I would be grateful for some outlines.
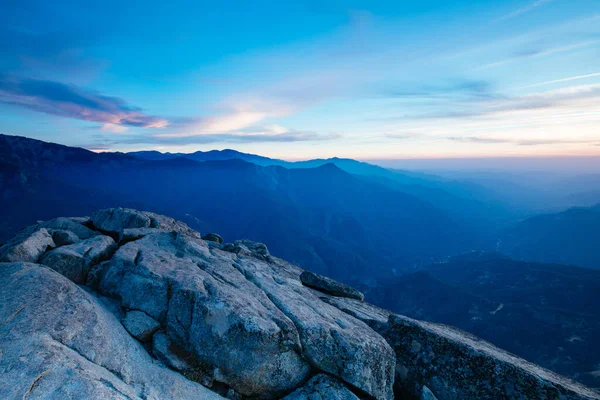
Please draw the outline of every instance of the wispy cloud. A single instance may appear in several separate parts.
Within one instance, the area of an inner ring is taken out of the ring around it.
[[[331,133],[324,134],[310,131],[290,130],[276,126],[274,127],[265,127],[264,130],[240,131],[229,133],[197,135],[191,136],[168,137],[155,135],[151,136],[137,135],[121,136],[117,139],[113,136],[106,137],[102,135],[98,135],[94,143],[82,146],[91,150],[106,150],[125,145],[142,145],[153,146],[157,145],[166,146],[176,146],[221,143],[237,144],[252,143],[286,143],[316,141],[326,141],[340,138],[341,134]]]
[[[8,104],[48,114],[106,124],[107,130],[114,129],[118,126],[125,126],[149,128],[162,128],[168,125],[169,121],[163,118],[145,114],[140,108],[130,105],[121,98],[103,95],[95,91],[86,89],[76,86],[53,81],[22,78],[0,74],[0,103]]]
[[[512,144],[520,146],[542,146],[547,145],[570,144],[598,144],[600,140],[587,140],[553,139],[511,139],[476,136],[453,136],[444,138],[447,140],[456,142],[467,143],[492,144]]]
[[[271,109],[267,106],[263,107],[256,107],[248,104],[244,106],[237,106],[216,115],[195,118],[181,119],[175,120],[176,126],[175,132],[153,135],[158,138],[176,138],[198,136],[221,134],[242,131],[248,128],[256,125],[267,119],[286,114],[287,112],[275,105]]]
[[[510,113],[536,110],[551,109],[558,111],[561,107],[566,106],[575,102],[586,101],[596,104],[600,96],[600,84],[572,86],[566,88],[518,96],[499,96],[496,100],[482,101],[475,100],[468,102],[461,102],[454,105],[449,105],[447,111],[427,113],[403,117],[403,119],[412,119],[416,120],[431,119],[453,119],[472,118],[505,114]]]
[[[600,72],[596,73],[594,73],[582,75],[575,76],[559,79],[547,81],[535,84],[525,86],[518,88],[521,89],[539,87],[553,84],[558,83],[568,82],[571,81],[585,79],[600,76]]]
[[[256,126],[248,120],[248,124],[237,124],[239,129],[229,129],[225,132],[219,131],[215,133],[208,133],[200,134],[196,133],[190,134],[158,134],[152,135],[151,141],[169,144],[196,144],[222,142],[249,143],[256,142],[294,142],[313,141],[332,140],[340,137],[340,134],[320,134],[315,132],[291,129],[275,124]]]
[[[410,86],[404,85],[400,88],[394,88],[393,85],[386,84],[384,88],[378,91],[377,95],[384,97],[403,98],[411,99],[415,98],[436,99],[454,99],[458,98],[475,99],[489,99],[496,98],[498,94],[494,90],[490,82],[482,80],[456,80],[445,84],[435,85],[428,85]]]
[[[517,17],[521,15],[529,12],[534,10],[539,7],[554,1],[555,0],[538,0],[521,8],[515,10],[501,17],[499,20],[505,20]]]
[[[533,50],[522,52],[512,57],[482,65],[473,69],[475,71],[484,70],[501,66],[522,60],[540,58],[551,55],[566,52],[573,50],[590,46],[599,43],[600,40],[589,40],[586,41],[575,43],[569,45],[545,49],[543,50]]]

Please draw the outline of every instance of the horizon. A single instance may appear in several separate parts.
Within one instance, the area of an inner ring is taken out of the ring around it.
[[[592,173],[600,170],[600,156],[526,156],[516,157],[512,156],[494,157],[415,158],[393,158],[385,159],[351,158],[334,156],[318,158],[282,158],[275,156],[269,156],[259,153],[247,153],[231,147],[226,148],[190,149],[186,152],[176,152],[160,151],[152,148],[137,150],[137,152],[159,152],[165,154],[191,154],[196,152],[229,151],[281,160],[289,162],[299,162],[320,159],[348,159],[371,164],[390,169],[401,169],[436,173],[468,171],[527,172],[546,172],[559,173],[567,175],[571,174]],[[110,150],[93,150],[85,149],[97,153],[112,152],[129,153]],[[50,142],[54,144],[66,145],[62,143]],[[77,146],[73,147],[86,148]]]
[[[187,152],[225,148],[289,160],[338,157],[365,160],[535,158],[600,156],[600,52],[600,5],[592,0],[512,0],[500,3],[489,0],[447,2],[429,1],[417,4],[377,3],[372,5],[300,2],[273,5],[262,1],[250,8],[241,1],[226,6],[190,3],[144,3],[144,15],[138,14],[141,4],[106,1],[91,8],[70,0],[50,4],[31,0],[8,5],[0,17],[2,37],[0,59],[0,131],[97,151],[139,151]]]

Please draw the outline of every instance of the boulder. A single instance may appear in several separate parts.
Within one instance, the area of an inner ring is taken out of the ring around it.
[[[40,223],[40,226],[49,230],[53,230],[64,231],[72,232],[77,238],[85,240],[97,235],[99,233],[84,225],[87,221],[87,219],[75,218],[70,218],[60,217],[51,220],[45,221]]]
[[[364,294],[349,286],[335,281],[329,278],[305,270],[300,276],[300,279],[303,284],[319,291],[330,294],[334,296],[351,298],[360,300],[364,300]]]
[[[0,399],[27,399],[31,398],[84,400],[91,399],[222,399],[219,395],[154,362],[140,343],[130,336],[113,313],[109,312],[102,302],[51,269],[40,265],[24,263],[1,263],[0,268],[0,373]]]
[[[326,374],[319,374],[312,378],[301,388],[287,396],[282,400],[358,400],[360,399],[339,380]]]
[[[403,316],[392,314],[387,325],[381,333],[393,347],[397,356],[397,371],[396,384],[399,391],[416,395],[422,394],[425,385],[438,400],[463,400],[487,398],[513,400],[527,399],[536,400],[554,399],[567,400],[600,399],[600,394],[594,391],[497,348],[489,343],[457,329],[443,325],[414,320]]]
[[[242,256],[250,256],[258,258],[264,260],[268,260],[270,256],[267,248],[265,244],[251,241],[249,240],[239,240],[232,243],[227,244],[223,246],[223,250]]]
[[[98,287],[102,293],[119,298],[123,307],[143,311],[165,325],[166,335],[178,351],[177,355],[189,365],[188,370],[195,370],[189,376],[209,377],[244,395],[268,398],[278,397],[297,388],[306,380],[311,370],[310,365],[301,354],[301,346],[296,326],[270,300],[266,294],[246,279],[242,272],[232,266],[231,254],[220,251],[218,256],[213,255],[204,241],[180,233],[159,231],[122,245],[112,258]]]
[[[160,323],[142,311],[132,310],[127,312],[122,321],[124,327],[131,335],[142,342],[148,342],[157,330],[161,327]]]
[[[151,228],[169,231],[173,231],[186,234],[193,237],[200,238],[200,234],[187,226],[186,224],[168,217],[149,212],[123,208],[113,208],[96,211],[91,217],[90,222],[92,226],[101,231],[112,236],[116,240],[120,240],[124,230],[128,229]]]
[[[317,368],[341,379],[347,383],[378,399],[393,399],[392,385],[394,381],[395,359],[394,353],[384,339],[363,322],[356,319],[319,299],[312,290],[302,285],[299,279],[302,270],[290,264],[280,262],[273,258],[273,262],[268,263],[249,257],[238,257],[236,265],[248,279],[265,292],[273,302],[296,326],[300,335],[304,356]]]
[[[221,244],[223,243],[223,240],[221,236],[215,233],[208,233],[204,235],[202,235],[202,239],[206,241],[209,241]]]
[[[26,228],[19,232],[14,238],[10,240],[0,248],[0,262],[11,262],[15,261],[30,262],[38,262],[41,256],[49,249],[55,247],[55,244],[50,233],[44,228],[35,225]]]
[[[48,231],[52,236],[54,242],[57,247],[61,246],[68,245],[78,242],[80,240],[78,236],[74,233],[70,231],[57,229],[52,229]]]
[[[114,233],[118,234],[125,229],[140,228],[151,228],[151,219],[143,213],[135,210],[119,208],[113,208],[96,211],[90,218],[90,223],[97,229],[107,233]]]
[[[120,239],[120,243],[123,244],[132,241],[140,239],[148,234],[156,232],[157,228],[129,228],[125,229],[121,232]]]
[[[62,246],[48,252],[41,258],[40,262],[62,274],[76,283],[82,284],[86,282],[90,268],[101,261],[109,258],[117,247],[112,238],[102,235],[98,235],[82,241],[69,245]]]

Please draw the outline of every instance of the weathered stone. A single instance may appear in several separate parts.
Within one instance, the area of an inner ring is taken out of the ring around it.
[[[243,271],[246,277],[264,291],[283,313],[293,321],[299,332],[304,354],[314,366],[339,378],[378,399],[393,399],[392,387],[394,379],[395,359],[394,353],[385,340],[365,324],[336,308],[321,301],[312,290],[302,285],[298,280],[302,270],[289,264],[277,261],[266,263],[251,257],[243,257],[237,260],[236,266]]]
[[[448,326],[419,321],[397,315],[391,315],[389,322],[381,333],[393,347],[397,356],[397,363],[405,368],[402,375],[397,376],[396,383],[398,390],[419,396],[423,386],[427,386],[438,400],[464,400],[488,398],[511,400],[527,399],[536,400],[555,399],[566,400],[599,399],[599,393],[501,350],[490,344],[467,333]]]
[[[116,245],[112,238],[102,235],[98,235],[82,241],[69,245],[62,246],[48,252],[42,257],[39,262],[55,270],[76,283],[85,283],[90,268],[101,261],[110,257],[116,248]]]
[[[54,242],[57,247],[60,246],[69,245],[77,242],[81,239],[74,233],[70,231],[57,229],[50,229],[49,232],[52,236]]]
[[[219,252],[221,257],[214,257],[204,241],[174,232],[157,231],[138,240],[125,244],[115,253],[99,286],[101,292],[120,298],[123,306],[143,311],[166,325],[166,332],[170,339],[186,356],[185,361],[201,375],[211,376],[242,394],[249,396],[276,397],[298,387],[310,374],[310,367],[300,354],[301,346],[295,326],[269,299],[264,293],[246,279],[240,271],[233,267],[229,253]]]
[[[74,218],[70,218],[60,217],[50,220],[41,222],[40,226],[45,228],[49,230],[58,230],[67,231],[71,232],[77,236],[77,238],[84,240],[92,237],[98,235],[98,232],[96,232],[84,225],[86,219]]]
[[[217,242],[215,243],[222,244],[223,242],[223,240],[221,236],[215,233],[208,233],[204,235],[202,235],[202,239],[208,241]]]
[[[359,398],[346,387],[341,381],[326,374],[319,374],[309,380],[309,382],[299,389],[284,398],[283,400],[359,400]]]
[[[260,259],[267,260],[269,259],[270,255],[267,248],[265,244],[251,241],[249,240],[238,240],[234,242],[224,245],[223,250],[226,251],[231,252],[240,256],[252,256]]]
[[[151,339],[153,334],[160,328],[160,323],[142,311],[132,310],[127,312],[122,321],[123,325],[130,334],[142,342],[147,342]]]
[[[155,228],[129,228],[125,229],[121,232],[120,241],[123,244],[127,242],[140,239],[148,234],[156,232],[158,230]]]
[[[200,238],[200,234],[189,227],[184,223],[165,216],[159,215],[154,213],[123,208],[112,208],[98,211],[94,213],[90,219],[90,223],[97,229],[111,235],[116,239],[120,238],[125,229],[146,228],[152,228],[176,232],[186,234],[193,237]]]
[[[325,294],[318,294],[321,300],[341,310],[366,323],[377,331],[379,331],[381,327],[386,326],[391,312],[380,308],[363,301],[347,298],[333,296]]]
[[[51,234],[44,228],[34,225],[26,228],[21,231],[13,238],[0,248],[0,262],[14,262],[18,261],[27,262],[38,262],[41,256],[49,249],[55,247]]]
[[[168,366],[178,371],[183,372],[189,371],[193,368],[171,351],[170,347],[172,344],[168,336],[162,332],[156,332],[152,338],[152,347],[153,355]]]
[[[97,289],[98,286],[104,275],[108,269],[108,263],[111,261],[107,260],[94,265],[89,269],[87,277],[85,284],[93,289]]]
[[[364,300],[364,294],[349,286],[335,281],[329,278],[308,271],[304,271],[300,276],[300,280],[304,285],[329,294],[340,297],[346,297],[360,300]]]
[[[44,266],[24,263],[0,263],[0,377],[0,399],[74,399],[78,400],[97,399],[222,399],[217,394],[154,362],[141,345],[127,333],[115,315],[108,311],[101,302],[59,274]]]
[[[151,227],[151,221],[149,217],[139,211],[120,208],[114,208],[96,211],[90,218],[90,222],[95,228],[108,233],[121,233],[124,229],[139,228],[147,228]]]

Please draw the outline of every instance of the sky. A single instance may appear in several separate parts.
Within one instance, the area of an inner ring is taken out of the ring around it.
[[[600,156],[600,0],[486,0],[356,1],[318,0],[292,1],[131,1],[2,0],[0,19],[0,132],[101,151],[155,150],[177,152],[228,148],[290,160],[339,156],[367,160],[581,156]]]

